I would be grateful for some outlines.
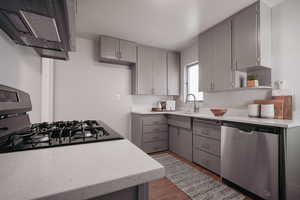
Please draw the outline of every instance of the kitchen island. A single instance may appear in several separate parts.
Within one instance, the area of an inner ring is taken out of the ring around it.
[[[0,186],[1,199],[10,200],[45,199],[81,200],[94,198],[99,200],[104,196],[109,199],[114,199],[120,195],[137,196],[138,199],[147,200],[148,196],[148,182],[164,177],[165,173],[164,167],[150,157],[134,145],[129,140],[119,140],[59,147],[0,154],[0,161],[1,165],[0,176]]]

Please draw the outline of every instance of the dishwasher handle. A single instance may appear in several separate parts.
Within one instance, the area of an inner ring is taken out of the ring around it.
[[[256,133],[253,129],[253,131],[248,131],[240,130],[239,128],[239,133],[249,135],[254,135]]]
[[[258,132],[254,129],[248,129],[237,127],[222,126],[226,129],[229,129],[225,132],[232,133],[234,132],[239,133],[245,135],[253,135],[257,133]]]

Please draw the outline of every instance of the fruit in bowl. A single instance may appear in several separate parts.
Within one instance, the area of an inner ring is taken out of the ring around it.
[[[216,117],[220,117],[224,115],[227,111],[227,109],[211,109],[211,111]]]

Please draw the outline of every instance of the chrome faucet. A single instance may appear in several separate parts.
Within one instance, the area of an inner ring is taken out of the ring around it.
[[[194,113],[200,112],[199,111],[199,107],[196,106],[196,98],[194,94],[187,94],[186,99],[186,103],[188,101],[188,97],[191,96],[195,99],[193,101],[194,103]]]

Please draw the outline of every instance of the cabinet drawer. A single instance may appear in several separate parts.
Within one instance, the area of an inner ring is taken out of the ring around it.
[[[168,118],[168,124],[174,126],[183,128],[187,129],[191,129],[191,118],[189,117],[185,117],[177,116],[169,115]]]
[[[193,161],[198,164],[218,174],[220,174],[220,167],[221,161],[220,163],[220,158],[216,156],[210,154],[196,149],[194,147]]]
[[[221,139],[221,129],[220,125],[214,125],[206,123],[202,123],[195,120],[194,122],[193,129],[194,134],[202,136],[219,140]]]
[[[161,141],[151,142],[147,142],[143,143],[143,149],[146,153],[150,153],[162,151],[168,150],[168,142],[167,140],[165,141]]]
[[[143,119],[143,125],[156,125],[167,124],[167,118],[165,116],[161,115],[157,116],[153,116],[145,117]]]
[[[161,132],[157,133],[151,133],[143,135],[143,142],[152,142],[157,141],[168,140],[168,132]]]
[[[193,147],[196,149],[211,153],[217,156],[220,156],[220,145],[221,147],[220,141],[199,136],[200,135],[194,135],[193,138]]]
[[[167,132],[168,130],[168,125],[166,124],[164,125],[155,125],[147,126],[143,126],[143,132],[144,134],[151,133],[163,132]]]

